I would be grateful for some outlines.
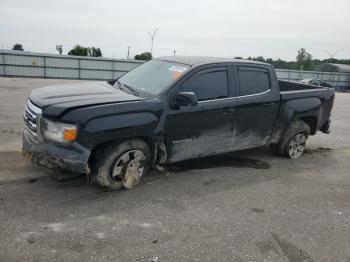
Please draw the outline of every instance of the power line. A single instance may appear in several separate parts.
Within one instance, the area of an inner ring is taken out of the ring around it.
[[[333,52],[333,53],[325,49],[322,50],[327,53],[330,57],[330,58],[334,58],[335,55],[344,50],[345,49],[338,49],[337,51]]]

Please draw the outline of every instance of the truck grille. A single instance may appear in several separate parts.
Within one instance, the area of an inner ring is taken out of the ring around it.
[[[36,106],[28,99],[24,114],[23,116],[26,127],[25,129],[34,141],[38,141],[38,139],[40,128],[39,129],[40,122],[39,122],[42,112],[40,108]]]

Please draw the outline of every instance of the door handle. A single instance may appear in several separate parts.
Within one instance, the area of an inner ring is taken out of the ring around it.
[[[233,111],[230,109],[222,109],[218,111],[222,114],[220,115],[227,115],[231,113]]]
[[[270,103],[266,103],[262,105],[265,107],[270,107],[276,104],[273,102]]]

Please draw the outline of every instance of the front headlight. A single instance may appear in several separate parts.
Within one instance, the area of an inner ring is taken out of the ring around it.
[[[41,128],[43,136],[48,139],[56,142],[65,143],[70,142],[75,140],[77,135],[77,126],[71,124],[67,124],[56,122],[43,118],[42,119],[41,124]]]

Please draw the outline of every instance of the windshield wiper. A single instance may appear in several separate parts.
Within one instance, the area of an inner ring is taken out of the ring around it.
[[[138,96],[139,96],[139,92],[134,89],[131,87],[125,84],[123,84],[118,81],[117,82],[117,83],[120,89],[122,89],[122,87],[125,87],[131,91],[133,95]]]

